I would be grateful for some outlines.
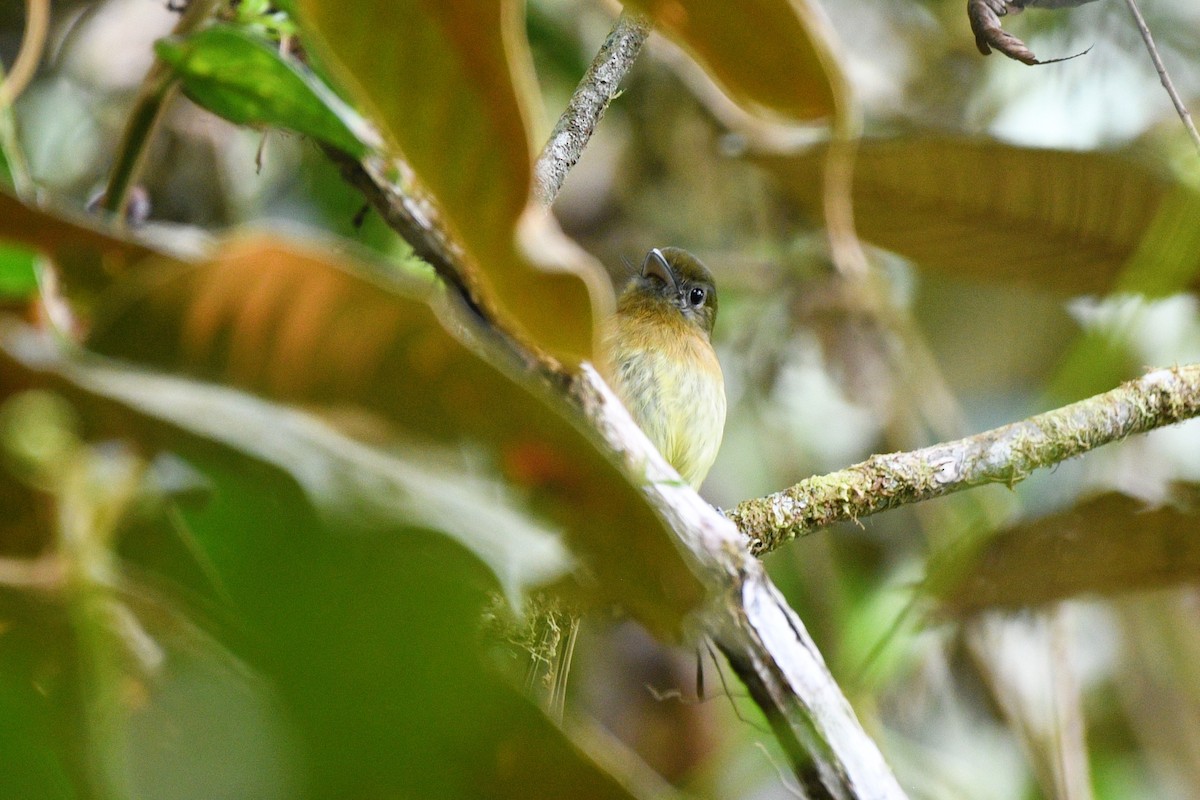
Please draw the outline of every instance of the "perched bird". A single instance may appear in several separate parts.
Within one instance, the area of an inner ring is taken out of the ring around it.
[[[723,375],[710,339],[717,313],[717,297],[712,275],[706,266],[691,254],[679,248],[656,248],[649,251],[638,274],[634,275],[619,297],[617,311],[605,334],[608,378],[635,420],[671,465],[695,488],[700,485],[714,461],[723,436],[726,408]]]

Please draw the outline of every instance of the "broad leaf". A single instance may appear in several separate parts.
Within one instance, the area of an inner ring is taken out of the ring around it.
[[[1199,234],[1193,220],[1200,216],[1200,195],[1134,159],[1117,154],[1073,152],[1019,147],[992,141],[922,138],[862,142],[855,167],[853,193],[857,228],[863,239],[915,261],[921,268],[992,281],[1018,281],[1070,294],[1103,293],[1116,288],[1153,294],[1164,292],[1163,281],[1155,272],[1164,252],[1179,254],[1164,269],[1193,281],[1200,264]],[[822,214],[824,151],[819,149],[793,156],[761,155],[754,160],[779,177],[785,194],[816,220]],[[1137,279],[1117,278],[1135,253],[1146,268]]]
[[[184,93],[197,104],[233,122],[240,124],[277,126],[297,131],[361,159],[376,136],[359,116],[313,75],[284,57],[265,42],[237,28],[229,26],[213,26],[183,39],[171,38],[156,42],[155,51],[161,59],[172,66],[181,82]]]
[[[465,246],[474,281],[535,340],[561,356],[576,358],[589,355],[592,344],[591,302],[584,285],[576,276],[537,271],[519,251],[514,238],[518,223],[529,202],[532,166],[526,116],[534,85],[521,23],[521,4],[512,0],[465,0],[448,4],[409,0],[381,3],[358,0],[337,4],[308,0],[293,3],[306,41],[409,164],[420,184],[431,194],[456,239]]]
[[[339,455],[326,438],[298,435],[285,410],[275,409],[284,425],[266,437],[255,415],[265,403],[229,390],[210,389],[57,353],[47,338],[8,323],[0,336],[0,398],[18,384],[65,393],[97,436],[130,435],[146,446],[167,445],[188,453],[214,482],[213,501],[185,518],[203,549],[223,625],[207,619],[211,634],[194,624],[195,608],[164,587],[181,579],[177,568],[165,568],[161,554],[176,536],[163,515],[137,540],[125,530],[119,542],[124,563],[82,529],[66,539],[88,546],[63,558],[80,558],[75,580],[35,597],[0,585],[6,647],[0,650],[0,706],[13,711],[0,737],[12,745],[0,786],[24,787],[28,796],[74,796],[68,785],[87,795],[140,797],[301,796],[525,797],[534,794],[624,799],[632,796],[487,667],[479,635],[480,618],[496,584],[493,575],[465,551],[433,530],[409,526],[402,515],[322,522],[289,484],[289,470],[306,489],[338,475]],[[89,513],[88,501],[109,502],[103,490],[116,465],[105,464],[84,495],[59,494],[61,525],[115,517]],[[245,452],[262,449],[250,439],[280,440],[265,447],[295,460],[263,471]],[[385,493],[396,462],[368,466],[371,479],[358,486]],[[157,589],[131,579],[132,565],[153,570]],[[495,511],[484,503],[472,512],[484,527]],[[188,396],[206,407],[203,413],[172,403]],[[101,460],[98,448],[73,463]],[[430,474],[425,482],[452,481],[454,476]],[[513,551],[529,544],[515,539],[502,545]],[[52,726],[60,734],[47,742],[44,731]]]
[[[1197,513],[1172,507],[1148,508],[1142,500],[1111,492],[1092,499],[1066,511],[1045,516],[996,533],[977,553],[951,558],[931,568],[931,590],[949,612],[961,616],[988,610],[1022,609],[1089,594],[1105,595],[1194,583],[1200,576],[1200,539],[1197,535]]]
[[[818,8],[807,0],[751,0],[739,3],[723,3],[706,0],[627,0],[627,4],[645,11],[661,31],[684,46],[736,101],[754,111],[765,111],[792,121],[809,121],[833,116],[838,103],[843,101],[831,75],[833,56],[823,38],[824,19]]]

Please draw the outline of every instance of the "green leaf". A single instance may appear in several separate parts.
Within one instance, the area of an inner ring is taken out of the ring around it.
[[[519,222],[529,203],[532,171],[531,145],[527,122],[537,92],[521,18],[522,3],[512,0],[461,0],[448,4],[401,0],[384,3],[356,0],[335,4],[316,0],[295,0],[294,5],[305,42],[369,117],[380,126],[387,141],[412,169],[418,182],[432,197],[453,237],[465,247],[470,277],[511,323],[562,358],[575,359],[591,354],[593,332],[592,303],[583,281],[597,280],[588,267],[555,258],[555,272],[535,267],[514,242]]]
[[[1017,281],[1064,293],[1104,293],[1114,289],[1160,294],[1194,281],[1200,265],[1195,219],[1200,216],[1200,195],[1129,155],[1025,148],[988,140],[915,137],[862,142],[855,165],[853,191],[856,224],[861,238],[913,260],[922,269],[990,281]],[[824,149],[793,155],[761,155],[753,158],[780,179],[785,194],[817,221],[822,214]],[[1140,265],[1134,278],[1119,277],[1136,253]],[[1170,252],[1170,261],[1158,256]]]
[[[297,796],[297,783],[319,797],[401,796],[446,798],[556,796],[624,800],[633,795],[488,667],[478,628],[492,592],[502,580],[469,550],[489,538],[516,563],[536,561],[529,537],[506,538],[504,495],[474,493],[451,468],[405,469],[410,455],[358,457],[368,449],[299,414],[234,391],[121,367],[92,356],[62,354],[45,336],[12,324],[0,325],[0,397],[8,380],[65,393],[97,436],[132,435],[143,447],[167,445],[184,453],[214,482],[214,502],[185,514],[221,588],[222,617],[230,621],[207,636],[188,621],[186,604],[160,591],[93,592],[75,616],[74,629],[87,637],[93,708],[106,712],[88,721],[90,739],[114,771],[108,782],[138,789],[126,797]],[[160,584],[177,576],[162,572],[158,556],[169,533],[122,546],[124,558],[154,567]],[[156,657],[139,671],[117,655],[133,646]],[[71,711],[71,693],[55,697]],[[113,626],[119,609],[126,624]]]
[[[739,104],[759,113],[765,112],[794,121],[809,121],[833,116],[839,102],[844,102],[831,51],[823,33],[826,23],[819,8],[806,0],[748,0],[738,3],[724,3],[707,0],[627,0],[627,5],[637,7],[649,15],[659,29],[687,49]]]
[[[50,655],[61,641],[48,632],[49,625],[35,613],[37,603],[19,599],[0,589],[0,619],[4,620],[4,630],[0,637],[0,717],[6,721],[0,728],[0,751],[5,752],[5,768],[0,771],[0,797],[37,797],[49,800],[70,800],[82,796],[72,788],[69,766],[64,756],[58,716],[51,698],[57,681],[47,680],[57,665]],[[21,625],[13,622],[26,614],[41,625]]]
[[[465,459],[409,446],[399,458],[353,441],[308,415],[232,389],[163,375],[137,374],[109,365],[79,361],[59,367],[76,385],[122,403],[141,414],[169,424],[289,475],[324,526],[343,535],[411,525],[413,538],[428,537],[419,530],[435,531],[457,542],[491,570],[507,597],[518,607],[525,591],[563,579],[573,564],[558,533],[530,516],[516,497]]]
[[[363,120],[316,77],[280,54],[265,42],[235,27],[219,25],[203,30],[184,39],[174,38],[159,40],[155,45],[157,56],[173,67],[187,96],[199,105],[235,123],[249,125],[271,125],[290,129],[331,145],[358,158],[363,157],[376,137]]]
[[[25,248],[0,244],[0,299],[5,298],[27,299],[37,291],[37,278],[35,270],[36,255]]]

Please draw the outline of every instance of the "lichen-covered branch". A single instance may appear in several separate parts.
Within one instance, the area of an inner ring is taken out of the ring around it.
[[[727,515],[749,539],[754,554],[768,553],[789,540],[837,522],[849,520],[988,483],[1016,484],[1039,467],[1051,466],[1111,442],[1200,415],[1200,364],[1153,371],[1110,391],[1031,418],[962,439],[909,452],[877,455],[847,469],[808,479],[784,491],[741,503]]]
[[[534,190],[536,199],[543,206],[550,206],[560,190],[567,175],[578,161],[607,108],[618,92],[620,83],[635,61],[651,29],[651,22],[643,15],[626,11],[621,15],[577,87],[566,109],[559,119],[534,168]]]

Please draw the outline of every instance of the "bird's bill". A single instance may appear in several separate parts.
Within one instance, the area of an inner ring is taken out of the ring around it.
[[[677,281],[665,257],[658,248],[653,248],[648,252],[642,267],[642,276],[648,278],[654,276],[673,289],[677,289]]]

